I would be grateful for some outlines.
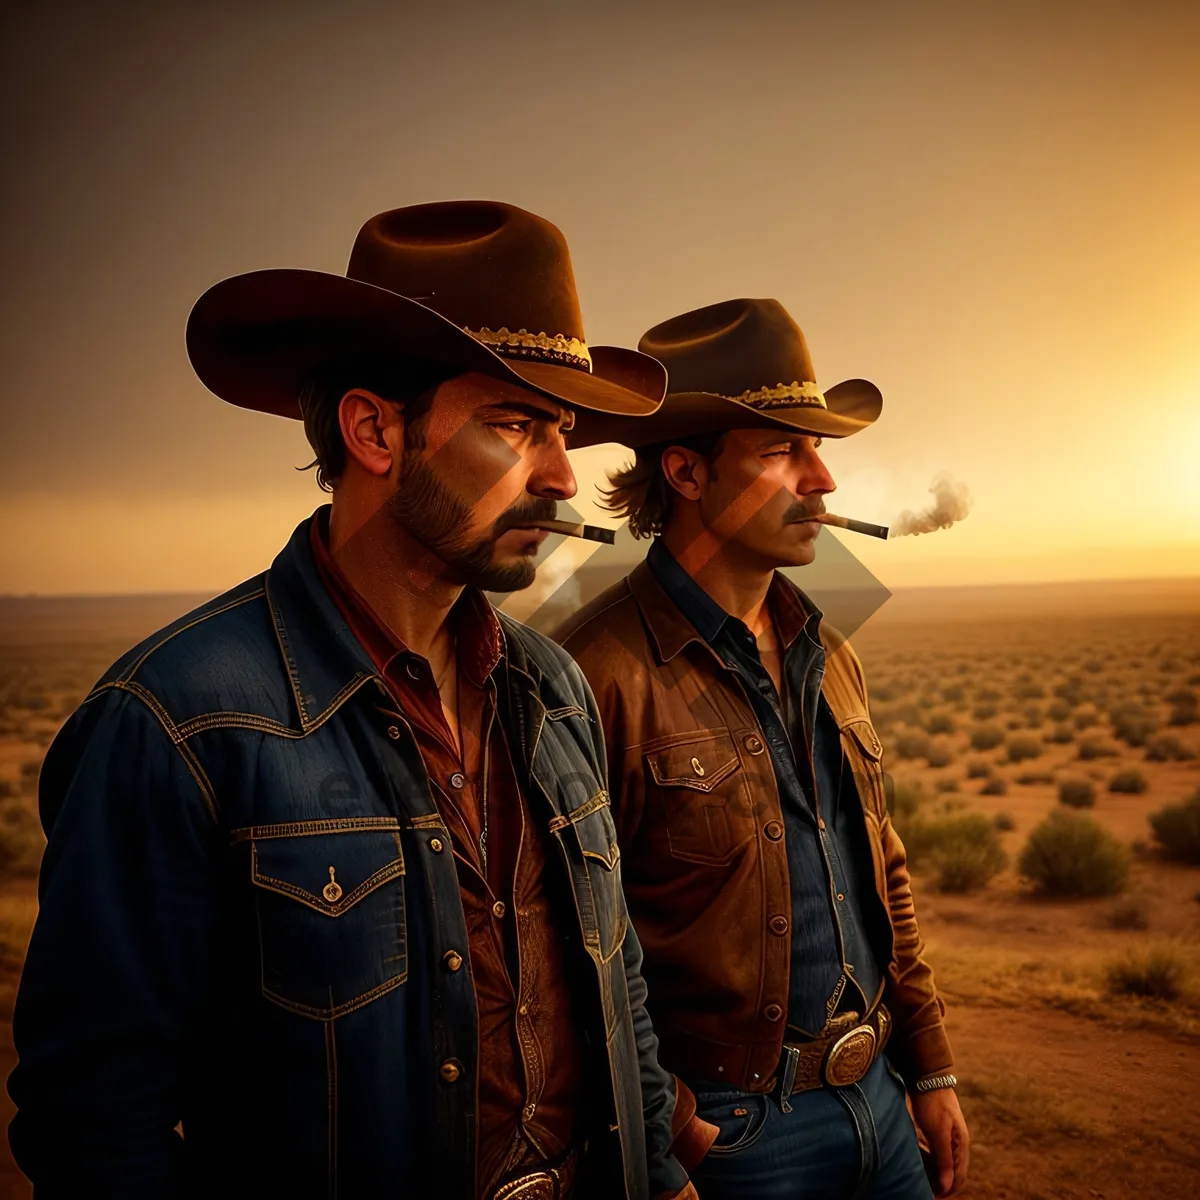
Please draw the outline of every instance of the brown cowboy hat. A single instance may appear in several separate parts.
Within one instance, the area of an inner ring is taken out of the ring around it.
[[[658,324],[641,337],[639,349],[664,363],[669,375],[669,395],[654,415],[633,422],[598,414],[579,414],[569,442],[573,448],[614,441],[635,449],[703,432],[741,428],[774,427],[824,437],[846,437],[874,423],[882,409],[882,396],[876,385],[861,379],[847,380],[823,392],[817,386],[804,334],[780,303],[773,299],[735,299],[694,310]]]
[[[263,270],[228,278],[206,291],[191,310],[186,332],[189,357],[201,381],[219,397],[239,406],[300,419],[298,398],[303,382],[324,366],[361,357],[396,357],[448,364],[460,373],[479,372],[532,389],[570,407],[636,418],[656,411],[666,390],[665,370],[654,358],[629,349],[586,345],[568,248],[558,227],[515,206],[489,201],[453,201],[405,207],[372,217],[359,231],[345,276],[305,270]]]

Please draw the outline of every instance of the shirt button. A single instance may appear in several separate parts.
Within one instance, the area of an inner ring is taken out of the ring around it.
[[[525,1016],[528,1014],[529,1008],[528,1004],[521,1004],[518,1011],[521,1016]]]
[[[855,970],[854,964],[847,964],[846,969],[849,973],[853,974]]]
[[[443,1062],[439,1068],[439,1073],[442,1079],[448,1083],[453,1083],[457,1081],[461,1074],[461,1069],[460,1065],[456,1060],[448,1059]]]
[[[744,741],[745,748],[752,754],[757,755],[763,753],[764,749],[764,745],[760,738],[756,735],[750,735]]]
[[[415,661],[409,661],[406,667],[406,672],[411,679],[416,680],[420,679],[420,669]]]
[[[443,853],[444,845],[441,839],[435,837],[430,840],[429,845],[430,849],[435,853]]]
[[[526,1121],[531,1120],[535,1114],[536,1110],[536,1105],[532,1103],[525,1105],[523,1112],[523,1116]]]
[[[778,841],[784,836],[784,828],[782,823],[777,820],[772,820],[767,823],[764,828],[764,832],[767,838],[773,841]]]
[[[845,899],[844,894],[839,892],[837,896],[838,901],[844,901]]]
[[[463,958],[456,950],[450,950],[443,957],[443,963],[449,972],[457,972],[463,964]]]
[[[778,1004],[773,1003],[767,1005],[763,1010],[763,1015],[768,1021],[775,1022],[779,1021],[783,1015],[783,1008]]]
[[[387,733],[388,737],[395,741],[401,737],[401,731],[399,727],[395,725],[388,726]]]
[[[788,929],[788,918],[782,915],[777,915],[770,918],[768,924],[771,931],[777,935],[784,935]]]
[[[498,919],[503,918],[506,910],[505,904],[501,901],[496,901],[492,907],[492,914]]]
[[[449,781],[452,787],[459,789],[463,788],[465,781],[465,777],[462,773],[456,772],[450,776]]]

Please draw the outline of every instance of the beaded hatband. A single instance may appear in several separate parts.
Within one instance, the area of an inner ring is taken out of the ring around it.
[[[543,332],[533,334],[524,329],[510,331],[506,326],[494,331],[485,327],[477,331],[464,327],[464,332],[502,356],[518,357],[567,366],[592,372],[592,359],[586,343],[574,337],[562,334],[548,335]]]
[[[725,398],[745,404],[759,410],[796,407],[827,407],[825,398],[814,382],[808,381],[794,381],[789,384],[781,383],[773,387],[767,387],[752,391],[748,391],[736,396],[722,396]]]

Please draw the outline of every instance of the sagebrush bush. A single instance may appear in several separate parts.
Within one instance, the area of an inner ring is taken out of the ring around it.
[[[907,732],[900,735],[892,741],[898,756],[903,759],[914,759],[926,757],[930,749],[930,742],[928,737],[922,733]]]
[[[957,793],[960,789],[960,785],[958,780],[953,778],[944,778],[936,781],[935,790],[940,793]]]
[[[1186,863],[1200,864],[1200,789],[1183,803],[1165,806],[1150,815],[1149,822],[1155,838],[1167,857]]]
[[[1163,948],[1155,948],[1130,953],[1108,964],[1105,971],[1105,981],[1108,992],[1115,995],[1127,995],[1164,1001],[1174,1001],[1181,995],[1186,972],[1186,965],[1177,953]]]
[[[1077,751],[1078,758],[1085,761],[1090,761],[1105,757],[1114,757],[1120,754],[1119,748],[1112,743],[1094,738],[1089,738],[1080,742]]]
[[[1014,763],[1036,758],[1041,756],[1043,748],[1038,740],[1028,736],[1015,736],[1008,739],[1006,749],[1008,761]]]
[[[1177,761],[1189,761],[1195,758],[1195,753],[1185,746],[1177,736],[1172,734],[1162,734],[1148,741],[1144,757],[1148,761],[1158,762]]]
[[[931,745],[926,755],[926,761],[930,767],[941,768],[949,765],[955,760],[951,748],[945,745]]]
[[[1062,722],[1069,719],[1072,710],[1070,705],[1061,700],[1056,700],[1047,707],[1046,714],[1049,718],[1057,722]]]
[[[1007,858],[1001,846],[994,825],[979,813],[949,816],[939,819],[915,818],[900,831],[911,867],[933,872],[936,887],[942,892],[959,893],[978,890],[1007,865]]]
[[[1098,715],[1089,709],[1084,711],[1076,712],[1073,718],[1073,722],[1077,730],[1082,730],[1090,727],[1098,723]]]
[[[1004,731],[994,725],[982,725],[974,728],[971,732],[969,738],[971,747],[978,751],[985,751],[993,749],[1001,745],[1004,741],[1005,736]]]
[[[926,732],[932,735],[943,734],[952,734],[956,732],[957,726],[953,717],[950,713],[943,711],[938,711],[930,714],[925,725]]]
[[[1148,928],[1149,922],[1147,909],[1145,903],[1139,899],[1131,898],[1116,905],[1109,911],[1106,917],[1106,923],[1111,929],[1126,930],[1143,930]]]
[[[967,765],[967,779],[983,778],[987,778],[993,773],[993,769],[992,765],[986,762],[974,761]]]
[[[1053,812],[1031,832],[1018,861],[1019,873],[1034,884],[1038,892],[1046,896],[1083,898],[1116,894],[1125,886],[1131,860],[1129,849],[1089,816],[1060,809]]]
[[[889,810],[898,824],[902,823],[904,819],[917,813],[925,799],[923,789],[918,785],[906,782],[895,782],[889,792]]]
[[[997,715],[998,709],[997,705],[993,703],[985,703],[976,705],[972,711],[972,715],[976,720],[985,721],[992,719]]]
[[[1132,706],[1127,706],[1110,713],[1110,723],[1115,737],[1132,747],[1140,747],[1144,745],[1148,737],[1156,731],[1158,723],[1154,716],[1143,708]]]
[[[1006,795],[1009,787],[1006,779],[1000,776],[994,776],[986,781],[980,791],[980,795]]]
[[[1148,790],[1148,783],[1143,773],[1135,769],[1126,769],[1115,773],[1110,779],[1108,785],[1108,790],[1113,793],[1142,794]]]
[[[1015,829],[1016,825],[1015,819],[1010,813],[1004,812],[999,812],[994,815],[992,819],[994,827],[1000,832],[1009,832]]]
[[[1092,807],[1095,803],[1095,789],[1091,782],[1083,780],[1065,780],[1059,783],[1058,794],[1059,802],[1070,807],[1077,808]]]
[[[1075,735],[1069,725],[1063,724],[1058,724],[1043,737],[1045,741],[1052,744],[1068,744],[1074,740]]]

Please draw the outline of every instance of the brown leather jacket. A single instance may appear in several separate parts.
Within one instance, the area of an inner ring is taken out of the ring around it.
[[[606,737],[612,808],[618,831],[628,907],[644,947],[649,1000],[664,1066],[685,1078],[719,1080],[753,1093],[771,1090],[785,1035],[784,1004],[788,993],[790,889],[778,786],[753,710],[736,680],[643,563],[566,622],[554,635],[579,664],[595,693]],[[905,852],[887,811],[879,740],[870,722],[863,668],[847,641],[824,623],[820,630],[827,657],[822,690],[841,731],[841,742],[858,784],[872,854],[875,885],[890,919],[892,949],[883,996],[895,1020],[888,1053],[908,1081],[952,1067],[938,994],[916,921]],[[799,591],[780,574],[775,585]]]

